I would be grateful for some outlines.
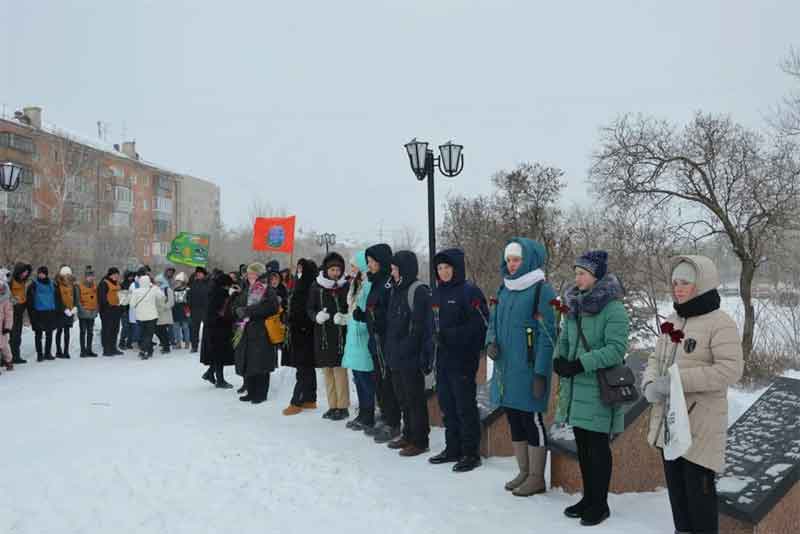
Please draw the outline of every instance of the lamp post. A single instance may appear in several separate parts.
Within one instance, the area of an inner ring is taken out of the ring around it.
[[[22,166],[12,162],[4,162],[0,164],[0,190],[7,192],[12,192],[19,188],[21,176],[24,170]]]
[[[440,157],[435,157],[432,149],[428,148],[428,143],[419,141],[415,138],[405,145],[412,170],[419,181],[427,179],[428,195],[428,219],[430,278],[430,284],[433,288],[436,280],[436,267],[434,263],[434,257],[436,253],[435,232],[435,202],[434,171],[437,166],[441,174],[450,178],[457,176],[463,169],[464,165],[463,146],[449,142],[439,146]]]
[[[329,233],[325,233],[317,235],[317,242],[319,246],[324,246],[326,251],[326,257],[329,252],[329,247],[336,244],[336,235]]]

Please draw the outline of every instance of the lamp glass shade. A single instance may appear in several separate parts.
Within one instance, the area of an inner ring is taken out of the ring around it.
[[[407,151],[409,156],[411,166],[413,171],[418,174],[424,171],[425,161],[425,156],[429,143],[417,141],[416,138],[405,145]]]
[[[460,155],[463,149],[463,145],[453,144],[450,140],[447,143],[439,147],[441,159],[441,163],[444,171],[448,174],[452,174],[458,171]]]
[[[21,175],[23,170],[21,166],[11,162],[0,163],[0,188],[4,191],[13,191],[17,189],[19,185]]]

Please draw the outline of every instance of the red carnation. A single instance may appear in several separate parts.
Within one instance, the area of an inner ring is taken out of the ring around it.
[[[684,339],[685,335],[683,331],[681,330],[675,330],[670,333],[671,341],[676,344],[679,344]]]
[[[569,306],[568,306],[565,304],[559,308],[559,311],[563,314],[568,314],[570,310]]]
[[[674,324],[670,322],[664,322],[663,324],[662,322],[660,329],[662,334],[671,334],[675,331]]]
[[[432,306],[431,306],[434,311],[438,310],[440,306],[438,305],[440,304],[432,304]]]
[[[560,300],[558,298],[554,298],[548,303],[553,307],[554,307],[558,309],[560,308],[561,304]]]
[[[489,300],[490,305],[494,306],[498,304],[498,301],[496,297],[490,297]]]
[[[475,309],[479,308],[481,303],[479,299],[473,299],[471,303],[472,307],[477,308]]]

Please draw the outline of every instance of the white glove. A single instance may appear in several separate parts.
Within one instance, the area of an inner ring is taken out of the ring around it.
[[[668,398],[670,390],[670,375],[665,375],[655,379],[655,381],[648,383],[645,387],[644,394],[648,402],[652,403],[663,402]]]
[[[338,313],[336,313],[333,320],[336,325],[345,326],[347,325],[347,322],[348,318],[346,314]]]
[[[72,310],[72,316],[77,315],[78,310],[77,307],[73,307]]]
[[[321,325],[322,325],[327,322],[330,318],[330,316],[328,312],[327,313],[327,308],[325,308],[316,314],[316,322]]]
[[[231,296],[235,294],[236,292],[236,290],[232,287],[230,287],[228,291],[228,295]]]

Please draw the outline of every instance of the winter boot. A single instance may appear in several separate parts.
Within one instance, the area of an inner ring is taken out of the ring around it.
[[[529,464],[528,445],[526,441],[516,441],[511,443],[519,468],[519,474],[513,479],[505,484],[505,489],[508,491],[512,491],[521,485],[528,478]]]
[[[606,505],[604,506],[591,506],[584,511],[581,517],[581,525],[586,526],[596,526],[603,522],[610,517],[610,508]]]
[[[289,416],[296,415],[302,412],[303,408],[301,406],[293,405],[295,404],[291,404],[281,412],[285,416]]]
[[[401,437],[396,439],[389,442],[387,446],[390,449],[398,450],[403,449],[411,445],[411,443],[403,437]]]
[[[15,369],[14,368],[13,361],[9,361],[4,363],[4,366],[7,371],[11,371]]]
[[[452,468],[453,472],[467,472],[473,470],[478,467],[482,465],[482,461],[479,455],[469,455],[461,458]]]
[[[216,380],[215,388],[226,389],[232,389],[233,385],[227,382],[224,378],[221,378]]]
[[[529,466],[529,474],[525,481],[512,491],[513,495],[520,497],[526,497],[546,492],[546,485],[544,475],[547,453],[546,447],[536,447],[528,446]]]
[[[203,379],[215,385],[216,383],[216,379],[214,375],[214,370],[212,366],[209,366],[206,372],[202,375],[202,379]]]
[[[401,435],[401,430],[399,426],[393,427],[385,425],[379,431],[375,433],[374,441],[379,444],[387,443]]]
[[[317,408],[317,403],[315,402],[303,402],[302,407],[305,410],[316,410]]]
[[[461,456],[458,454],[452,453],[446,449],[438,454],[429,458],[428,460],[430,464],[437,465],[447,463],[459,462]]]
[[[246,383],[243,383],[243,384],[237,391],[238,394],[243,394],[247,392],[247,387]]]
[[[418,456],[425,453],[430,449],[426,448],[422,448],[412,444],[410,444],[398,452],[401,457],[413,457]]]
[[[333,409],[329,409],[329,410],[325,412],[322,416],[323,419],[333,419],[334,413],[337,410]]]

